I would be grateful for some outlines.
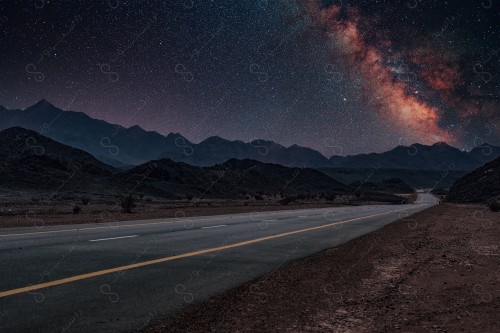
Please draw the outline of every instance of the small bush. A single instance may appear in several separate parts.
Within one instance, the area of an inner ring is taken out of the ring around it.
[[[287,205],[295,201],[295,198],[293,197],[285,197],[278,202],[282,205]]]
[[[491,211],[495,212],[499,212],[500,210],[500,200],[498,199],[493,199],[495,198],[488,200],[487,204]]]
[[[189,194],[186,194],[186,198],[189,202],[190,201],[193,199],[193,195]]]
[[[324,196],[326,200],[330,201],[334,201],[336,199],[336,195],[334,194],[329,194]]]
[[[83,205],[88,205],[90,202],[90,198],[86,197],[82,197],[84,198],[81,198],[81,201]]]
[[[133,210],[136,206],[135,202],[135,198],[132,196],[128,195],[128,196],[123,197],[120,202],[121,208],[122,208],[122,212],[127,213],[132,213]]]
[[[77,205],[75,205],[72,210],[73,212],[73,214],[79,214],[81,212],[81,208]]]
[[[263,200],[263,196],[259,194],[256,194],[254,197],[256,201],[261,201]]]

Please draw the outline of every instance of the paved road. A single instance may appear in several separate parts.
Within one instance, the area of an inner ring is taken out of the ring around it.
[[[33,228],[0,229],[0,332],[133,332],[193,302],[206,299],[212,295],[236,286],[278,268],[285,263],[342,243],[433,205],[436,200],[429,194],[420,194],[419,203],[392,206],[384,205],[240,214],[182,219],[169,219],[125,222],[105,225],[95,224]]]

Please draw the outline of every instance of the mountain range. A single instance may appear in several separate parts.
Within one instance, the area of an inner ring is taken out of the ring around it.
[[[165,136],[153,131],[147,131],[138,126],[128,128],[92,118],[83,112],[66,111],[56,107],[44,99],[24,110],[9,110],[0,106],[0,130],[18,126],[33,130],[56,141],[87,152],[103,162],[124,169],[162,158],[166,158],[196,166],[212,166],[223,163],[231,159],[248,159],[290,167],[325,168],[329,167],[340,168],[360,168],[470,171],[500,156],[500,148],[486,144],[476,147],[471,152],[465,152],[441,142],[431,145],[414,144],[410,146],[399,146],[387,152],[344,156],[333,156],[329,158],[312,149],[295,145],[285,147],[274,142],[260,139],[249,142],[227,140],[216,136],[208,138],[200,143],[193,143],[179,133],[171,133]]]
[[[287,197],[300,195],[306,197],[315,196],[334,197],[339,194],[347,195],[352,193],[352,189],[315,169],[305,168],[293,168],[251,160],[240,160],[232,159],[224,163],[209,167],[199,167],[180,162],[175,162],[167,158],[150,161],[128,170],[122,170],[105,164],[82,150],[65,145],[32,131],[18,127],[14,127],[0,132],[0,189],[13,193],[30,193],[27,197],[40,194],[46,199],[65,198],[77,198],[83,196],[107,199],[116,198],[129,194],[159,198],[184,199],[188,197],[212,198],[248,199],[257,196]],[[380,198],[394,202],[399,202],[401,198],[388,194]]]

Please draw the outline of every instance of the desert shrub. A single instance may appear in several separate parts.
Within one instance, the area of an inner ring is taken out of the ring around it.
[[[343,205],[350,205],[352,204],[353,200],[351,197],[347,196],[342,196],[340,202]]]
[[[329,201],[334,201],[336,199],[336,195],[334,194],[329,194],[325,196],[325,199]]]
[[[72,208],[73,214],[79,214],[81,212],[81,208],[77,205],[74,205],[73,210]]]
[[[290,197],[285,197],[278,202],[282,205],[287,205],[295,201],[295,199],[296,198],[288,196]]]
[[[189,194],[186,194],[186,198],[189,202],[190,201],[193,199],[193,195]]]
[[[259,194],[257,194],[254,196],[255,200],[260,201],[264,200],[263,199],[263,196]]]
[[[88,205],[90,202],[90,198],[86,197],[82,197],[81,200],[82,204],[84,205]]]
[[[296,199],[299,200],[303,200],[307,199],[307,195],[303,194],[298,194],[297,196],[296,194]]]
[[[130,195],[121,198],[120,203],[121,208],[124,213],[132,213],[132,211],[136,206],[134,197]]]
[[[493,198],[489,200],[488,200],[487,204],[491,211],[495,212],[499,212],[500,210],[500,200],[498,199]]]

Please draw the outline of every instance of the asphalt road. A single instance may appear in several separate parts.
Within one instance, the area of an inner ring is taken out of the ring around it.
[[[436,203],[431,194],[420,194],[419,203],[404,205],[380,205],[240,214],[219,216],[125,222],[109,224],[94,224],[30,228],[0,229],[0,332],[132,332],[151,324],[156,320],[178,311],[190,303],[202,300],[274,270],[291,261],[342,243],[431,206]]]

